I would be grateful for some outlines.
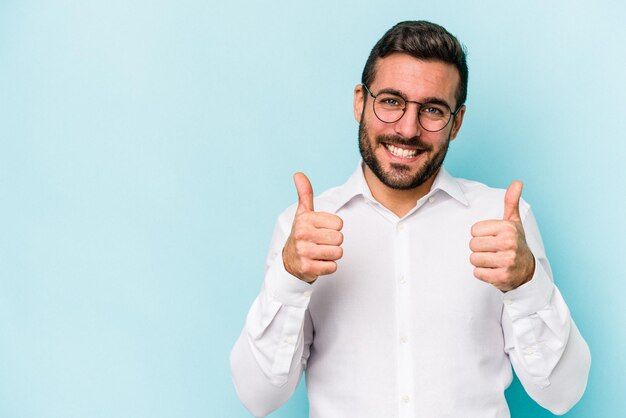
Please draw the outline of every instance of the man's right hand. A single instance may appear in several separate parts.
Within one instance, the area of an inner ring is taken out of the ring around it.
[[[291,231],[282,253],[284,268],[292,275],[308,283],[314,282],[319,276],[334,273],[337,268],[336,260],[341,259],[343,252],[341,246],[343,239],[343,235],[340,231],[343,226],[343,220],[338,216],[330,213],[314,211],[312,186],[308,178],[302,173],[298,172],[293,176],[298,195],[298,204]]]

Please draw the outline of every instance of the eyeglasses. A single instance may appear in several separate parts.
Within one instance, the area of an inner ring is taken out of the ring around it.
[[[440,102],[428,102],[422,103],[415,101],[410,101],[397,94],[385,92],[374,95],[366,85],[362,84],[369,94],[373,99],[373,109],[374,113],[379,120],[385,123],[394,123],[401,119],[406,111],[408,103],[415,103],[418,107],[418,121],[421,127],[427,131],[432,132],[438,132],[445,128],[453,117],[456,116],[461,107],[460,105],[453,113],[447,104]]]

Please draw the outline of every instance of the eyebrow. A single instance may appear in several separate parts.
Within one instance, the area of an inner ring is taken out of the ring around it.
[[[451,109],[452,108],[449,103],[445,100],[441,98],[437,97],[425,97],[420,103],[431,103],[444,105]],[[382,88],[377,94],[385,93],[392,94],[402,97],[406,101],[408,101],[407,96],[402,92],[396,89],[390,88]]]
[[[429,97],[425,98],[423,103],[428,103],[441,104],[446,106],[450,109],[452,109],[452,108],[448,102],[440,98],[434,97]]]

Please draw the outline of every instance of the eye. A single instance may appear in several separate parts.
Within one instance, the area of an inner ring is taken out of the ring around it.
[[[404,100],[400,97],[395,95],[383,94],[377,98],[379,105],[387,109],[402,109],[405,104]]]
[[[400,105],[399,101],[397,99],[393,98],[385,98],[383,101],[384,104],[392,106],[396,106]]]
[[[442,117],[449,113],[447,109],[444,107],[440,105],[431,103],[426,103],[421,107],[420,112],[421,113],[428,116],[433,117]]]

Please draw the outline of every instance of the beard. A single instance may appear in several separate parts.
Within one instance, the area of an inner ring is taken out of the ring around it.
[[[391,163],[388,171],[384,170],[376,157],[374,148],[363,119],[359,123],[359,149],[363,160],[380,181],[387,186],[393,189],[402,190],[408,190],[413,189],[421,185],[437,172],[441,166],[445,158],[449,146],[450,138],[447,138],[440,149],[418,169],[416,173],[411,174],[411,166],[399,163]],[[384,147],[383,143],[394,145],[402,145],[418,147],[422,153],[432,152],[434,147],[417,137],[406,139],[396,135],[382,135],[375,137],[376,147]]]

